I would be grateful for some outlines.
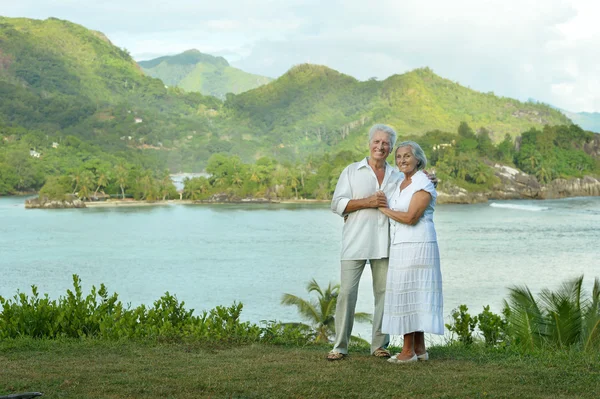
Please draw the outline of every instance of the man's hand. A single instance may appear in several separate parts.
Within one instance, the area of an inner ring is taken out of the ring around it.
[[[435,187],[437,188],[438,182],[437,176],[436,176],[435,172],[431,173],[431,174],[425,170],[423,170],[424,174],[428,177],[434,186]]]
[[[386,196],[384,192],[379,190],[370,196],[360,199],[353,199],[349,201],[344,210],[344,214],[349,214],[358,210],[371,208],[387,207],[387,200]]]
[[[372,198],[373,204],[373,208],[387,207],[387,198],[384,192],[382,191],[378,191],[370,198]]]

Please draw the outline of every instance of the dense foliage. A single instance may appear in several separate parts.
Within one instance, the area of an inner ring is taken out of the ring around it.
[[[7,299],[0,297],[0,339],[24,337],[41,338],[82,338],[121,339],[149,338],[158,339],[192,339],[210,342],[235,343],[267,342],[272,343],[305,344],[311,339],[301,329],[274,322],[269,322],[262,326],[239,320],[243,305],[239,302],[227,307],[219,306],[209,311],[204,311],[199,315],[194,315],[194,311],[185,309],[185,304],[167,292],[151,306],[142,305],[132,308],[123,304],[116,293],[110,294],[102,283],[99,289],[92,287],[90,294],[84,295],[79,277],[73,275],[73,290],[67,290],[66,295],[55,300],[51,299],[47,295],[40,297],[36,287],[32,285],[32,294],[19,293],[12,298]]]
[[[471,316],[466,306],[462,305],[452,312],[453,323],[445,325],[463,344],[471,344],[475,341],[473,334],[478,328],[487,346],[512,347],[522,351],[554,349],[573,349],[591,352],[600,350],[600,279],[596,278],[591,294],[582,289],[583,276],[563,283],[561,287],[554,291],[543,289],[536,299],[527,286],[517,286],[510,288],[509,298],[504,301],[504,308],[501,316],[490,311],[488,306],[477,316]]]
[[[424,150],[428,159],[427,169],[436,172],[439,177],[441,191],[450,186],[458,186],[473,191],[484,191],[499,183],[491,165],[497,163],[519,167],[535,176],[543,183],[550,181],[545,176],[556,178],[581,177],[586,174],[600,175],[600,161],[585,153],[581,148],[595,137],[593,133],[582,131],[577,125],[545,127],[544,134],[536,130],[527,131],[519,139],[520,151],[516,151],[515,144],[510,136],[506,135],[503,141],[494,144],[485,128],[475,132],[463,121],[457,129],[457,134],[435,130],[418,137],[400,137],[398,141],[409,139],[417,141]],[[281,163],[271,157],[262,157],[253,164],[245,163],[237,155],[215,154],[209,158],[206,169],[211,176],[185,180],[184,197],[193,200],[206,200],[217,194],[225,193],[231,198],[253,197],[330,199],[341,171],[349,164],[360,160],[368,154],[366,142],[361,151],[345,150],[336,153],[308,157],[305,161],[297,163]],[[534,153],[535,169],[530,167],[532,160],[528,154]],[[393,162],[393,155],[388,161]]]
[[[581,151],[583,145],[594,138],[594,133],[584,131],[576,125],[568,126],[546,126],[541,131],[533,128],[522,134],[520,142],[520,149],[515,158],[515,164],[525,172],[536,176],[541,183],[546,183],[558,177],[579,176],[585,173],[593,173],[598,171],[598,161]]]
[[[116,293],[110,295],[103,283],[99,289],[92,287],[90,294],[84,295],[79,277],[73,275],[73,288],[57,300],[51,299],[46,295],[41,297],[34,285],[31,296],[19,292],[12,298],[0,298],[0,339],[24,337],[41,338],[75,338],[130,339],[134,338],[189,339],[211,342],[260,342],[299,345],[311,343],[328,343],[334,334],[334,318],[338,286],[330,284],[323,290],[313,279],[306,288],[318,294],[318,298],[308,301],[290,294],[283,294],[282,304],[297,307],[299,314],[312,324],[292,323],[281,323],[272,320],[258,325],[240,320],[243,304],[235,303],[229,307],[220,306],[196,315],[174,296],[167,292],[151,306],[142,305],[132,308],[123,304]],[[596,352],[600,350],[600,280],[596,277],[591,294],[582,289],[583,276],[565,283],[555,291],[544,289],[536,299],[527,287],[512,287],[501,315],[493,314],[487,305],[479,315],[471,316],[464,304],[452,312],[452,322],[445,326],[464,346],[483,340],[486,346],[521,351],[568,349]],[[360,313],[356,320],[369,320],[369,315]],[[362,340],[355,338],[353,343],[364,344]]]

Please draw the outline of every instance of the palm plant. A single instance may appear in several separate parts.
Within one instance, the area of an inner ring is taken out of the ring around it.
[[[85,200],[90,198],[95,179],[94,173],[88,170],[83,170],[80,175],[78,195],[79,199]]]
[[[123,200],[125,197],[125,193],[124,189],[129,186],[128,185],[129,171],[124,165],[117,165],[115,169],[115,176],[116,182],[119,186],[121,190]]]
[[[306,300],[291,294],[284,294],[281,303],[288,306],[295,306],[302,317],[311,323],[311,327],[301,322],[295,324],[311,328],[315,331],[315,342],[320,343],[325,343],[329,342],[329,338],[335,335],[335,310],[340,286],[329,283],[325,291],[321,288],[314,278],[307,284],[307,290],[309,294],[315,291],[318,295],[318,299]],[[359,312],[355,314],[355,320],[359,322],[371,321],[371,315],[366,313]]]
[[[509,334],[517,345],[526,350],[531,350],[548,345],[560,348],[570,347],[574,345],[580,345],[585,350],[600,349],[600,280],[596,277],[591,297],[582,290],[583,276],[573,280],[565,282],[558,290],[554,291],[546,289],[542,290],[537,301],[526,286],[510,288],[509,298],[504,304],[507,317]]]
[[[109,180],[109,176],[107,172],[105,171],[100,171],[97,177],[97,187],[94,193],[94,196],[97,196],[97,193],[101,187],[105,187],[108,184]]]

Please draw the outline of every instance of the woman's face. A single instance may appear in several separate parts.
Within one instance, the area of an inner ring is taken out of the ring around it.
[[[412,147],[408,146],[403,147],[399,147],[396,152],[396,164],[399,170],[406,175],[410,175],[414,174],[417,170],[417,166],[418,162],[417,158],[413,154]]]

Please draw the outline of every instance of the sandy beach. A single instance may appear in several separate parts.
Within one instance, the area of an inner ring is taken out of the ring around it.
[[[292,199],[274,200],[270,202],[249,201],[231,202],[203,202],[188,200],[177,200],[155,201],[131,200],[128,199],[124,200],[114,200],[91,202],[85,202],[86,207],[91,208],[127,207],[154,206],[179,205],[207,205],[230,204],[300,204],[321,204],[330,203],[330,200],[297,199]]]

